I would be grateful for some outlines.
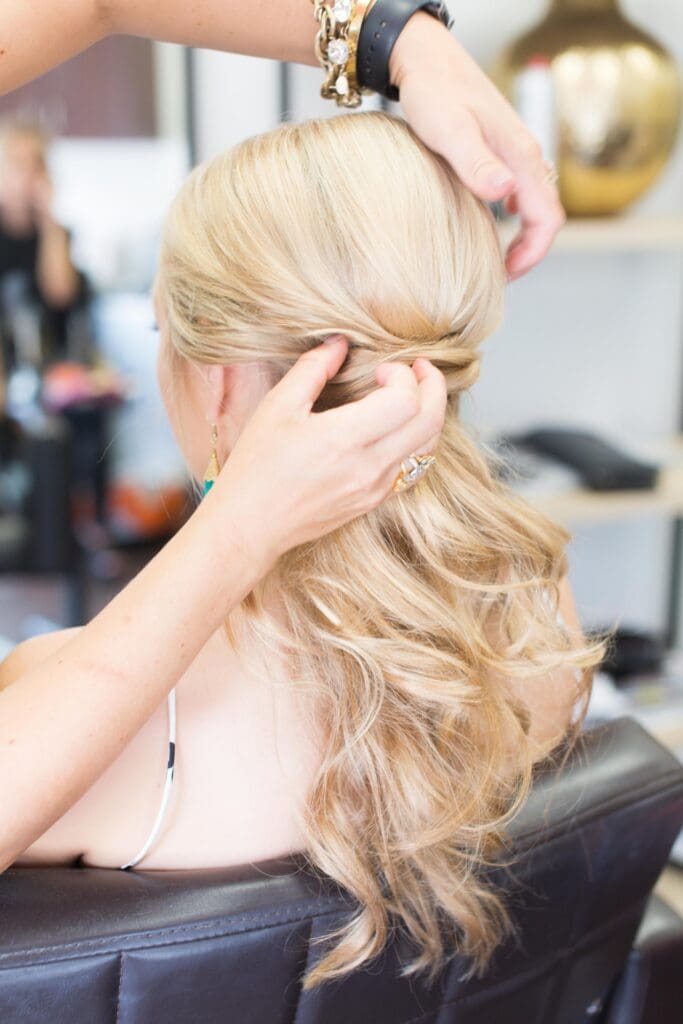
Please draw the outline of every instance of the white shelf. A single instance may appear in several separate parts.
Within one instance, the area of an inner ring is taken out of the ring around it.
[[[579,487],[561,492],[528,494],[524,495],[527,501],[554,519],[570,527],[582,524],[597,524],[630,519],[650,515],[683,516],[683,434],[665,442],[665,453],[653,452],[652,458],[661,464],[658,486],[649,490],[634,490],[607,492],[598,492]]]
[[[626,215],[604,218],[569,219],[557,235],[551,252],[668,251],[683,250],[683,212],[659,216],[630,216]],[[500,222],[500,232],[504,243],[509,242],[518,229],[517,220]]]

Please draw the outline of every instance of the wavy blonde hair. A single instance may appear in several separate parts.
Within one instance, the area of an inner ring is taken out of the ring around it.
[[[251,637],[258,649],[284,651],[291,679],[307,687],[309,709],[323,738],[322,761],[305,803],[307,859],[355,896],[360,906],[345,926],[324,937],[325,953],[304,979],[305,987],[345,974],[380,952],[395,922],[403,922],[416,951],[403,973],[426,970],[432,978],[452,953],[461,952],[481,971],[511,925],[502,897],[487,880],[485,867],[500,856],[507,825],[527,794],[539,745],[530,743],[531,703],[522,693],[557,679],[574,688],[575,728],[585,705],[593,668],[604,656],[604,641],[571,635],[556,618],[569,534],[496,479],[493,453],[471,436],[458,415],[459,397],[479,376],[479,345],[499,322],[505,277],[495,225],[489,211],[461,183],[445,161],[425,147],[401,118],[378,112],[365,112],[283,126],[244,142],[193,172],[172,207],[164,232],[158,281],[175,353],[194,363],[265,362],[275,384],[303,352],[336,331],[351,339],[348,357],[315,406],[318,411],[363,396],[376,387],[375,369],[381,361],[428,357],[446,376],[450,397],[436,463],[421,483],[315,542],[292,549],[231,615],[226,628],[236,650]],[[280,627],[265,609],[274,586],[287,613]]]

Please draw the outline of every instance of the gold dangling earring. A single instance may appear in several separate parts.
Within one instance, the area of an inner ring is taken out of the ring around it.
[[[218,476],[220,470],[217,457],[217,449],[216,451],[218,436],[217,425],[213,423],[211,431],[211,438],[212,450],[208,465],[204,475],[203,492],[203,497],[208,494]]]

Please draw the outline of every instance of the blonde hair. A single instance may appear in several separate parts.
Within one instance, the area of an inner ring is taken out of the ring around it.
[[[250,637],[262,651],[284,650],[291,679],[305,687],[322,739],[322,760],[305,807],[306,857],[356,897],[360,908],[344,926],[324,938],[324,956],[305,976],[305,988],[344,974],[380,952],[395,922],[404,924],[416,952],[403,973],[426,970],[432,978],[455,951],[470,957],[473,971],[482,970],[511,925],[502,897],[487,879],[485,868],[501,854],[507,825],[527,794],[537,750],[530,742],[531,709],[509,682],[544,684],[560,671],[575,670],[577,722],[586,703],[592,668],[605,654],[602,641],[573,638],[555,618],[569,532],[529,506],[496,478],[493,454],[473,438],[458,416],[459,397],[479,376],[479,345],[499,322],[505,278],[498,238],[490,212],[462,185],[446,162],[423,145],[403,120],[385,113],[365,112],[287,125],[246,141],[194,171],[171,208],[162,243],[159,280],[174,349],[185,359],[203,364],[263,360],[276,382],[303,352],[336,331],[351,339],[347,361],[316,404],[318,411],[363,396],[375,387],[378,362],[427,356],[447,376],[448,410],[434,465],[419,486],[397,495],[327,536],[291,550],[230,616],[227,632],[236,649]],[[287,615],[282,629],[266,611],[271,586],[276,588]]]
[[[31,139],[36,143],[44,162],[47,163],[48,153],[52,142],[52,138],[39,122],[31,119],[17,116],[9,119],[0,120],[0,155],[4,155],[9,144],[18,139]]]

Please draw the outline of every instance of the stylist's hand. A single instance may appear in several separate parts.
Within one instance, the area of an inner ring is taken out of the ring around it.
[[[510,278],[519,277],[542,259],[566,218],[555,186],[543,181],[546,171],[538,144],[512,107],[445,26],[425,12],[418,12],[410,18],[392,50],[389,68],[391,82],[399,88],[401,105],[406,119],[425,144],[446,158],[466,185],[480,198],[487,201],[507,199],[510,211],[520,213],[522,228],[508,250],[506,264]]]
[[[237,500],[242,536],[269,565],[290,548],[322,536],[354,518],[369,511],[393,493],[392,486],[400,470],[400,463],[412,452],[423,454],[434,451],[444,421],[447,397],[445,376],[427,359],[418,358],[411,367],[395,362],[383,362],[375,372],[380,387],[362,399],[317,414],[310,410],[326,384],[339,371],[349,348],[344,337],[337,341],[322,344],[306,352],[259,403],[232,450],[207,501],[226,495],[226,506],[231,513]]]

